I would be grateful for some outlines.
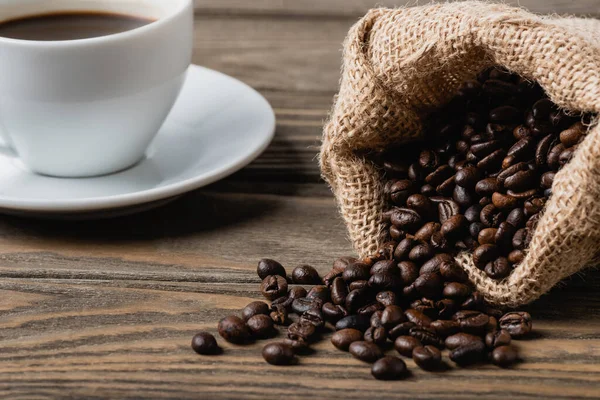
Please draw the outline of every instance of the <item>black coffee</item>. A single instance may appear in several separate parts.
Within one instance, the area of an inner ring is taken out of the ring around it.
[[[0,22],[0,37],[25,40],[48,41],[61,41],[83,39],[105,36],[124,32],[138,28],[154,22],[155,20],[122,14],[87,11],[79,12],[64,12],[27,16],[2,22]]]

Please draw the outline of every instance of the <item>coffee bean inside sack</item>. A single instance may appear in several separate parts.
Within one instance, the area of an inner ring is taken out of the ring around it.
[[[406,145],[375,155],[386,174],[385,192],[389,206],[384,216],[389,223],[389,240],[371,256],[361,260],[346,256],[334,261],[332,269],[322,277],[310,264],[293,268],[290,277],[281,263],[266,259],[259,261],[257,272],[262,282],[256,289],[271,303],[253,302],[236,315],[224,318],[219,325],[219,333],[224,340],[238,345],[272,337],[276,328],[282,334],[264,347],[263,356],[268,363],[276,365],[294,364],[296,357],[305,357],[309,348],[326,333],[335,330],[330,340],[336,348],[371,366],[373,376],[378,379],[402,379],[410,375],[401,357],[412,358],[415,365],[429,372],[490,362],[505,369],[519,360],[517,340],[529,337],[533,324],[527,312],[504,312],[489,305],[470,283],[467,274],[453,259],[461,251],[470,251],[476,266],[493,279],[502,280],[522,261],[546,202],[551,195],[554,175],[570,160],[586,133],[587,116],[568,114],[554,105],[538,86],[500,69],[490,69],[481,73],[476,80],[466,82],[455,98],[446,107],[429,115],[425,141]]]

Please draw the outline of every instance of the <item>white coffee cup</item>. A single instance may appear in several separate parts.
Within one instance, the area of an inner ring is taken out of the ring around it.
[[[35,41],[12,39],[0,37],[0,131],[6,146],[12,148],[23,163],[34,172],[59,177],[82,177],[108,174],[125,169],[139,162],[169,113],[180,91],[190,64],[193,46],[193,0],[0,0],[0,22],[26,16],[65,11],[89,11],[112,12],[153,19],[157,21],[136,29],[112,35],[87,39],[60,41]]]

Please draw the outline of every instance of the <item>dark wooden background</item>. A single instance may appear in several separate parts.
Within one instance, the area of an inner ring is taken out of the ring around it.
[[[405,5],[404,1],[389,0],[197,0],[195,62],[242,79],[265,95],[276,110],[278,122],[276,139],[264,155],[247,168],[222,182],[191,194],[166,207],[140,215],[109,221],[67,223],[30,220],[0,216],[0,396],[13,399],[70,398],[314,398],[345,399],[402,397],[440,399],[471,398],[600,398],[600,273],[593,271],[574,277],[529,308],[535,319],[536,339],[518,343],[526,362],[513,369],[502,370],[489,366],[438,373],[421,372],[408,362],[415,375],[407,381],[381,384],[370,377],[369,367],[336,350],[326,341],[316,346],[316,353],[294,367],[278,368],[267,365],[260,356],[261,344],[245,347],[226,345],[222,357],[208,358],[195,355],[188,345],[193,334],[201,330],[215,331],[216,321],[258,297],[255,264],[264,255],[281,260],[289,269],[300,263],[311,263],[324,273],[335,257],[352,252],[329,190],[320,180],[315,159],[322,127],[338,84],[341,43],[349,27],[372,5]],[[598,15],[600,8],[599,0],[521,0],[521,4],[535,11]]]

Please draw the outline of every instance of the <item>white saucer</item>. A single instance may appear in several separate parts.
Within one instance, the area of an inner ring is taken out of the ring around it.
[[[149,149],[144,160],[130,169],[116,174],[92,178],[68,179],[48,177],[35,174],[26,169],[17,159],[0,153],[0,213],[50,218],[88,218],[109,217],[137,212],[164,204],[172,198],[215,182],[241,169],[261,154],[272,140],[275,130],[275,115],[270,105],[260,94],[240,81],[215,71],[197,66],[191,66],[182,92],[167,120]]]

